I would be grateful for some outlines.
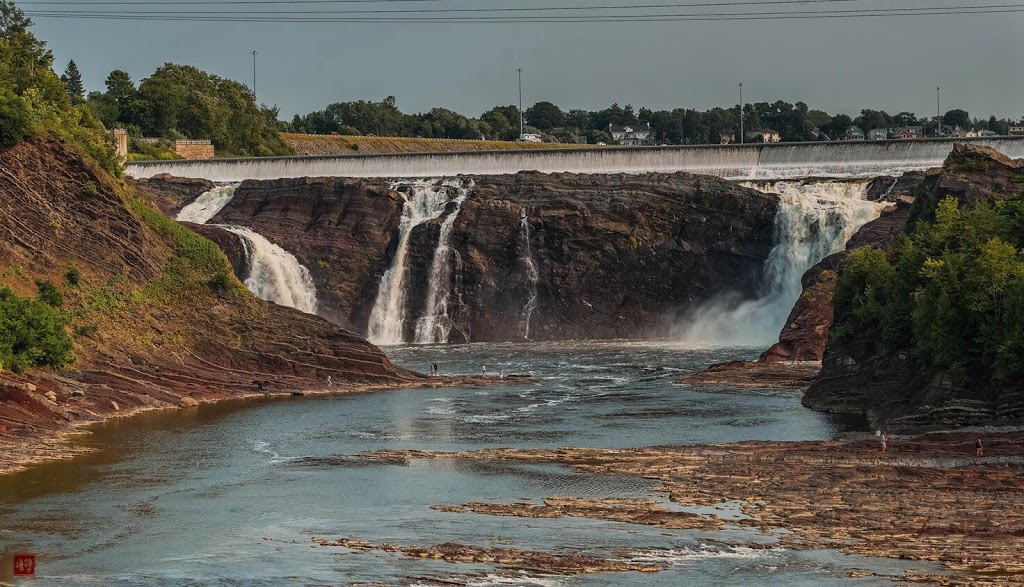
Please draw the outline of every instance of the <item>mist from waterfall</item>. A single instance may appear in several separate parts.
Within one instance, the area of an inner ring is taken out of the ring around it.
[[[377,345],[394,345],[402,343],[407,313],[407,290],[409,242],[414,229],[424,223],[437,218],[443,214],[449,201],[449,192],[453,180],[443,181],[423,180],[404,185],[407,191],[399,191],[405,200],[400,224],[397,248],[391,266],[382,277],[369,322],[367,339]],[[398,189],[401,184],[392,184],[392,189]]]
[[[294,308],[307,313],[316,314],[318,307],[316,289],[310,272],[290,253],[249,228],[245,227],[222,225],[213,225],[236,234],[240,239],[246,254],[249,272],[244,281],[249,290],[262,299]],[[211,219],[233,199],[238,185],[229,185],[215,188],[202,194],[194,201],[179,212],[176,220],[205,224]]]
[[[451,299],[453,280],[461,270],[461,258],[457,250],[450,245],[452,232],[462,205],[472,189],[473,185],[472,179],[465,182],[444,182],[443,186],[455,189],[454,208],[441,224],[438,241],[428,278],[428,289],[426,305],[426,314],[417,321],[414,341],[419,344],[446,343],[456,323],[449,309]]]
[[[532,316],[538,305],[538,293],[539,271],[533,256],[530,233],[530,226],[525,208],[521,212],[520,226],[524,251],[522,257],[528,284],[528,297],[520,316],[519,329],[519,335],[526,340],[530,340],[530,328]]]
[[[801,182],[779,181],[767,184],[744,184],[748,187],[779,195],[779,208],[775,221],[775,245],[765,263],[760,296],[754,300],[745,299],[736,292],[722,294],[690,313],[676,329],[676,336],[682,341],[694,346],[769,346],[775,342],[791,311],[802,292],[801,279],[805,272],[826,257],[844,249],[846,243],[860,227],[878,217],[886,204],[866,200],[867,182]]]

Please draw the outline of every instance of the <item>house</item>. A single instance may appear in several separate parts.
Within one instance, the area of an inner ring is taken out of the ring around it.
[[[865,134],[861,128],[857,126],[852,126],[843,134],[843,140],[850,141],[862,141],[866,138]]]
[[[725,144],[723,145],[731,144],[736,142],[736,135],[734,131],[730,130],[720,133],[720,144]]]
[[[1008,130],[1008,135],[1024,135],[1024,126],[1010,126]]]
[[[745,136],[748,142],[759,143],[777,143],[781,141],[781,137],[779,132],[771,129],[758,129],[756,130],[748,131]]]
[[[621,145],[636,146],[643,146],[654,145],[654,141],[653,130],[648,122],[635,125],[619,125],[609,124],[608,128],[608,132],[616,142],[617,140]]]
[[[875,128],[868,131],[867,136],[867,140],[874,141],[886,140],[889,139],[889,130],[885,128]]]
[[[978,131],[978,136],[981,137],[995,137],[999,136],[997,132],[989,130],[980,130],[982,131]]]
[[[904,140],[913,139],[920,139],[925,137],[924,127],[920,126],[910,126],[906,127],[900,127],[891,131],[891,138]]]
[[[951,126],[949,125],[941,125],[939,129],[938,135],[942,137],[965,137],[967,133],[965,130],[958,125]]]

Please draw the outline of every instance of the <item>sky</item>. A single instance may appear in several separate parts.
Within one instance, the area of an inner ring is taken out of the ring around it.
[[[518,102],[517,68],[523,68],[523,104],[549,99],[564,108],[602,109],[615,102],[658,109],[727,107],[738,103],[738,84],[742,81],[745,102],[804,101],[812,108],[855,114],[865,107],[930,116],[936,112],[936,87],[941,85],[941,111],[962,107],[973,115],[1024,118],[1024,12],[966,15],[749,21],[563,23],[290,23],[113,21],[34,17],[36,35],[49,43],[60,72],[70,58],[78,63],[88,90],[100,90],[109,71],[124,68],[137,82],[166,62],[192,65],[221,76],[252,84],[254,50],[258,50],[256,86],[259,102],[280,106],[283,119],[322,108],[332,102],[396,96],[398,108],[414,114],[440,105],[474,117],[494,106]],[[181,0],[165,0],[161,10],[344,10],[365,9],[635,5],[656,3],[701,4],[716,0],[376,0],[337,4],[246,6],[180,4]],[[658,9],[651,12],[787,11],[1021,4],[1022,0],[838,0],[802,4]],[[26,10],[84,8],[83,2],[42,5],[23,0],[17,4]],[[147,6],[87,6],[95,10],[147,10]]]

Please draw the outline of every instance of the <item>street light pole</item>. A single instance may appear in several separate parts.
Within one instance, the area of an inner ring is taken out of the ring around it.
[[[523,141],[524,131],[524,120],[522,96],[522,70],[521,68],[518,69],[519,87],[519,104],[520,132],[519,138]]]
[[[940,87],[936,87],[937,105],[937,134],[938,136],[941,126],[941,122],[942,118],[941,111]]]
[[[256,87],[256,57],[259,51],[254,50],[252,51],[253,61],[253,86],[254,102],[258,102],[257,97],[256,99],[257,94]]]
[[[739,83],[739,96],[740,104],[739,108],[740,130],[740,135],[741,145],[745,142],[744,124],[743,99],[743,83]]]

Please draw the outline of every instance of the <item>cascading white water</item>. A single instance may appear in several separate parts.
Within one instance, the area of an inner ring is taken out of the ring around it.
[[[736,292],[721,295],[691,313],[681,326],[680,340],[695,346],[767,346],[775,342],[802,290],[801,277],[809,269],[824,258],[845,248],[845,244],[861,226],[878,217],[886,204],[865,200],[867,182],[775,182],[770,184],[746,185],[779,196],[779,208],[775,222],[775,245],[766,262],[760,298],[753,300],[743,300]]]
[[[470,175],[512,174],[526,170],[596,174],[688,171],[731,179],[791,179],[811,177],[834,177],[861,178],[890,175],[938,166],[950,153],[955,142],[966,142],[991,147],[1013,158],[1024,157],[1024,138],[1001,137],[988,139],[949,139],[867,142],[784,143],[771,145],[711,145],[697,146],[539,150],[483,152],[325,156],[142,162],[127,164],[127,174],[136,178],[147,178],[164,172],[181,177],[199,177],[219,182],[292,177],[450,177],[461,174]]]
[[[398,242],[394,259],[391,266],[382,277],[376,299],[370,316],[367,339],[375,344],[382,345],[402,344],[407,312],[406,305],[407,294],[406,281],[409,272],[408,261],[408,245],[414,228],[430,220],[438,218],[444,211],[449,201],[448,187],[442,182],[424,180],[409,184],[409,193],[401,193],[405,199],[402,218],[400,222]],[[399,184],[393,184],[396,190]]]
[[[452,201],[455,205],[452,211],[441,224],[438,241],[428,278],[428,289],[425,315],[417,321],[414,341],[418,344],[443,343],[449,342],[449,336],[454,326],[454,321],[449,312],[449,307],[452,290],[453,272],[459,270],[462,261],[458,251],[450,246],[451,235],[462,204],[474,186],[471,179],[464,184],[457,181],[443,182],[442,186],[454,188],[456,195]]]
[[[232,200],[238,187],[238,183],[217,187],[200,195],[197,199],[180,210],[177,216],[177,221],[205,224],[211,219]]]
[[[539,270],[533,257],[530,233],[530,225],[524,208],[521,213],[522,240],[524,244],[523,261],[529,286],[527,299],[520,316],[519,335],[526,340],[530,340],[530,327],[532,316],[538,305],[538,292]]]
[[[224,225],[213,225],[234,233],[240,238],[246,253],[250,270],[244,282],[247,288],[262,299],[294,308],[307,313],[316,314],[318,306],[316,291],[310,272],[290,253],[249,228]],[[230,185],[215,188],[203,194],[179,212],[176,220],[205,224],[231,201],[238,186]]]

